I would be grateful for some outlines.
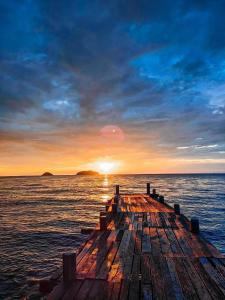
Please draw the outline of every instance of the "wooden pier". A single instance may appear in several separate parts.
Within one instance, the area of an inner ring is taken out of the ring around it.
[[[157,195],[155,190],[150,195],[150,185],[147,183],[147,194],[120,194],[118,185],[115,195],[106,207],[106,211],[100,213],[100,219],[99,224],[79,250],[75,253],[66,253],[63,257],[63,271],[58,284],[54,287],[52,291],[46,298],[49,300],[64,299],[62,300],[101,299],[186,299],[225,299],[225,258],[215,247],[204,239],[199,232],[198,220],[194,219],[190,221],[180,213],[180,208],[178,204],[173,208],[164,203],[164,197]]]

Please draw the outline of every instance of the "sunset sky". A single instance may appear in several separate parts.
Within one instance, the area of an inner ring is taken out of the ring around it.
[[[176,0],[172,1],[153,0],[139,1],[84,1],[34,1],[30,0],[0,1],[0,31],[1,39],[0,64],[0,175],[33,175],[49,171],[55,174],[73,174],[84,169],[98,169],[102,162],[114,163],[114,173],[160,173],[193,172],[225,172],[225,1]]]

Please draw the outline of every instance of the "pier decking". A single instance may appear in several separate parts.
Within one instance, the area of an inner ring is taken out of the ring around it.
[[[159,202],[157,195],[137,194],[128,195],[121,194],[114,197],[107,207],[107,212],[101,214],[99,224],[76,254],[76,266],[71,266],[72,270],[76,271],[76,277],[69,282],[64,270],[64,277],[48,296],[48,300],[64,299],[74,299],[78,300],[85,299],[186,299],[225,299],[225,258],[215,247],[202,238],[201,234],[190,232],[190,221],[181,214],[175,214],[174,209],[166,204]]]

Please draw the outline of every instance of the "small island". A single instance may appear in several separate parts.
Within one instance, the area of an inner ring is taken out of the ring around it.
[[[46,172],[41,175],[42,176],[53,176],[53,174],[49,172]]]
[[[86,170],[88,171],[81,171],[76,174],[77,175],[83,175],[96,176],[100,175],[98,172],[90,170]]]

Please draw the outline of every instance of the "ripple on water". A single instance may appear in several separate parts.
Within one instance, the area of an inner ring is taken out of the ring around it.
[[[200,219],[201,228],[205,237],[218,247],[225,254],[225,223],[224,219],[225,205],[225,175],[119,175],[117,176],[109,176],[107,180],[103,177],[91,177],[87,178],[76,176],[54,176],[50,178],[40,177],[26,177],[0,178],[0,192],[1,222],[0,227],[1,241],[0,254],[1,258],[0,271],[0,299],[20,299],[34,283],[40,279],[49,275],[60,266],[62,253],[66,251],[73,251],[83,242],[86,237],[81,235],[79,229],[83,227],[92,227],[97,223],[100,211],[113,192],[114,185],[119,183],[123,192],[145,192],[146,182],[150,181],[152,185],[164,195],[167,202],[171,204],[180,203],[182,210],[188,217],[195,216]]]

